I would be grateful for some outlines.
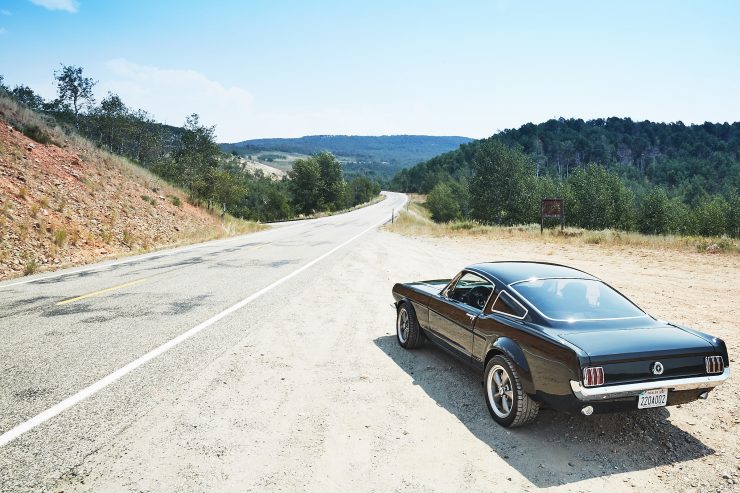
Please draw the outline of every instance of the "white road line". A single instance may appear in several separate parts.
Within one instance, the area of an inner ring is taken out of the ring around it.
[[[284,277],[265,287],[207,320],[145,354],[116,371],[62,401],[32,418],[14,427],[0,436],[0,448],[27,432],[91,396],[141,366],[195,335],[201,331],[260,297],[266,293],[306,270],[368,232],[389,221],[390,218],[386,218],[340,244]]]

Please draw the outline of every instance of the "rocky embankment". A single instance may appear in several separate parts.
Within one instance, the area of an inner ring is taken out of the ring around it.
[[[99,150],[78,137],[66,137],[59,131],[53,137],[55,143],[41,144],[29,138],[8,122],[0,111],[0,280],[60,266],[92,262],[107,257],[124,255],[163,246],[202,240],[224,235],[225,231],[220,218],[188,203],[182,193],[141,168],[121,158]]]

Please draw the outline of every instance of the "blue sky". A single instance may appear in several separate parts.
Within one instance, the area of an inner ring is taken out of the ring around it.
[[[54,94],[52,74],[60,63],[79,65],[98,82],[98,98],[110,91],[118,93],[129,106],[146,109],[159,120],[182,125],[185,115],[197,111],[206,123],[216,125],[220,141],[315,134],[421,134],[484,137],[503,129],[560,116],[583,118],[625,116],[640,120],[699,122],[740,120],[740,2],[732,1],[368,1],[226,1],[212,2],[177,0],[0,0],[0,71],[9,85],[25,83],[50,99]]]

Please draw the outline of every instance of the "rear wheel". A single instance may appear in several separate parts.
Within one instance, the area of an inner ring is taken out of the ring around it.
[[[419,326],[414,310],[408,302],[402,302],[399,307],[397,315],[397,338],[399,345],[406,349],[412,349],[420,346],[423,341],[423,335]]]
[[[507,356],[497,355],[490,359],[485,369],[484,376],[485,397],[490,414],[496,422],[505,427],[516,427],[524,425],[534,420],[538,414],[539,404],[533,400],[523,391],[520,378],[516,371],[512,361]]]

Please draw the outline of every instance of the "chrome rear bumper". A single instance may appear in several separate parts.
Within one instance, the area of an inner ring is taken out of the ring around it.
[[[628,384],[594,387],[584,387],[580,382],[571,380],[570,384],[574,394],[580,401],[594,401],[636,396],[642,391],[654,389],[666,389],[672,391],[713,388],[729,378],[730,370],[727,366],[722,374],[657,381],[641,382]]]

